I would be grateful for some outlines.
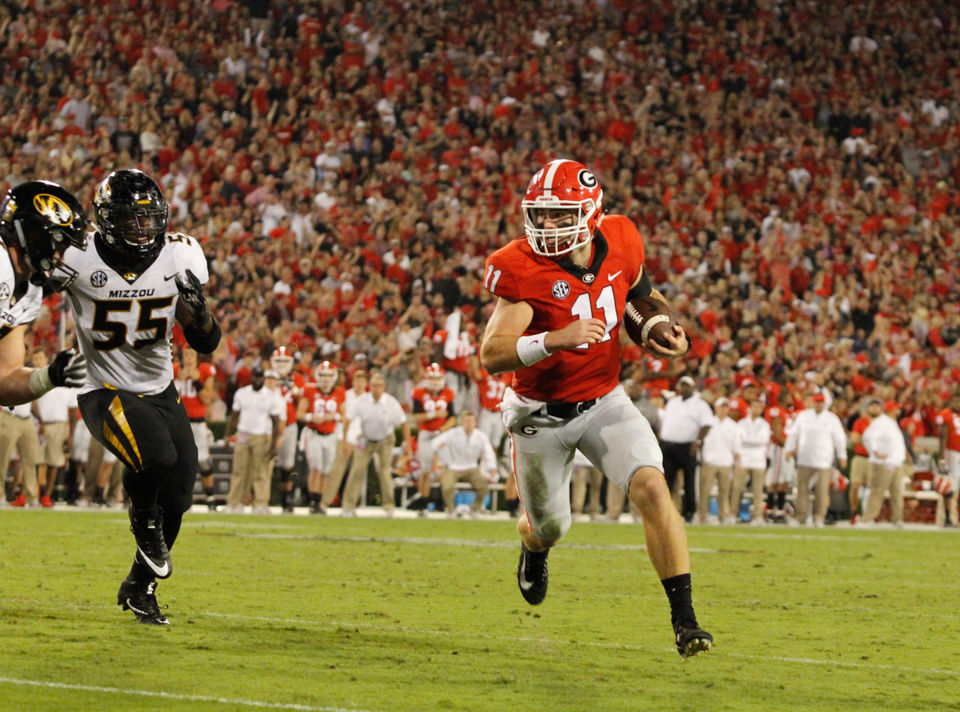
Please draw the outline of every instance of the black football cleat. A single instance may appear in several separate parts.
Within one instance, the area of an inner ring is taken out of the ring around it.
[[[156,582],[152,581],[144,585],[139,585],[127,577],[121,584],[118,594],[118,604],[125,610],[131,610],[136,616],[138,621],[145,624],[160,625],[169,625],[169,622],[161,612],[155,596]]]
[[[710,651],[713,643],[713,636],[700,628],[697,622],[693,621],[682,621],[674,624],[677,649],[683,659],[701,654]]]
[[[172,561],[162,532],[162,519],[156,515],[148,516],[136,515],[132,507],[129,512],[131,524],[131,530],[137,540],[137,557],[141,563],[148,567],[157,578],[162,579],[168,578],[172,572]]]
[[[517,575],[519,588],[525,600],[532,605],[540,604],[546,596],[548,580],[547,557],[550,549],[539,552],[532,552],[522,543]]]

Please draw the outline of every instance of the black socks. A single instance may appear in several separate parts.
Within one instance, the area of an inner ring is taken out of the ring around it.
[[[695,623],[696,619],[692,604],[692,594],[691,575],[687,573],[660,580],[670,601],[671,609],[671,620],[675,624],[679,621]]]

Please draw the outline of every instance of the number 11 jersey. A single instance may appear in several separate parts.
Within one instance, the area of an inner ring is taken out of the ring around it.
[[[184,279],[186,270],[191,270],[203,284],[208,280],[207,264],[199,243],[192,237],[178,233],[168,233],[156,259],[141,272],[119,272],[104,260],[98,238],[89,239],[86,250],[71,248],[64,254],[64,261],[79,273],[68,289],[79,345],[88,362],[87,379],[80,393],[107,387],[145,395],[161,393],[173,379],[171,340],[178,294],[175,277],[178,273]]]
[[[573,349],[556,351],[548,357],[516,372],[513,387],[518,395],[542,401],[576,402],[601,397],[619,384],[620,358],[619,329],[628,291],[640,273],[645,255],[642,239],[633,223],[623,215],[604,215],[591,242],[593,253],[589,267],[576,266],[568,257],[559,259],[534,254],[526,239],[517,239],[493,253],[487,260],[484,275],[484,286],[493,294],[512,302],[525,301],[533,308],[533,317],[524,334],[530,335],[560,329],[577,319],[596,317],[606,323],[606,333],[600,342]]]

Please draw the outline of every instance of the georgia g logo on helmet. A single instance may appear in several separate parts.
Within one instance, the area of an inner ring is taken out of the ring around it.
[[[602,192],[597,176],[581,163],[567,159],[555,159],[542,168],[532,177],[521,205],[524,221],[525,233],[532,250],[537,254],[552,257],[564,255],[590,242],[602,215]]]

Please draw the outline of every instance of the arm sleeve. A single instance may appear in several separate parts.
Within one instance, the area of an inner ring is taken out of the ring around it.
[[[206,284],[209,280],[209,275],[207,263],[203,250],[199,243],[195,238],[189,236],[185,236],[184,247],[184,269],[190,269],[202,284]]]

